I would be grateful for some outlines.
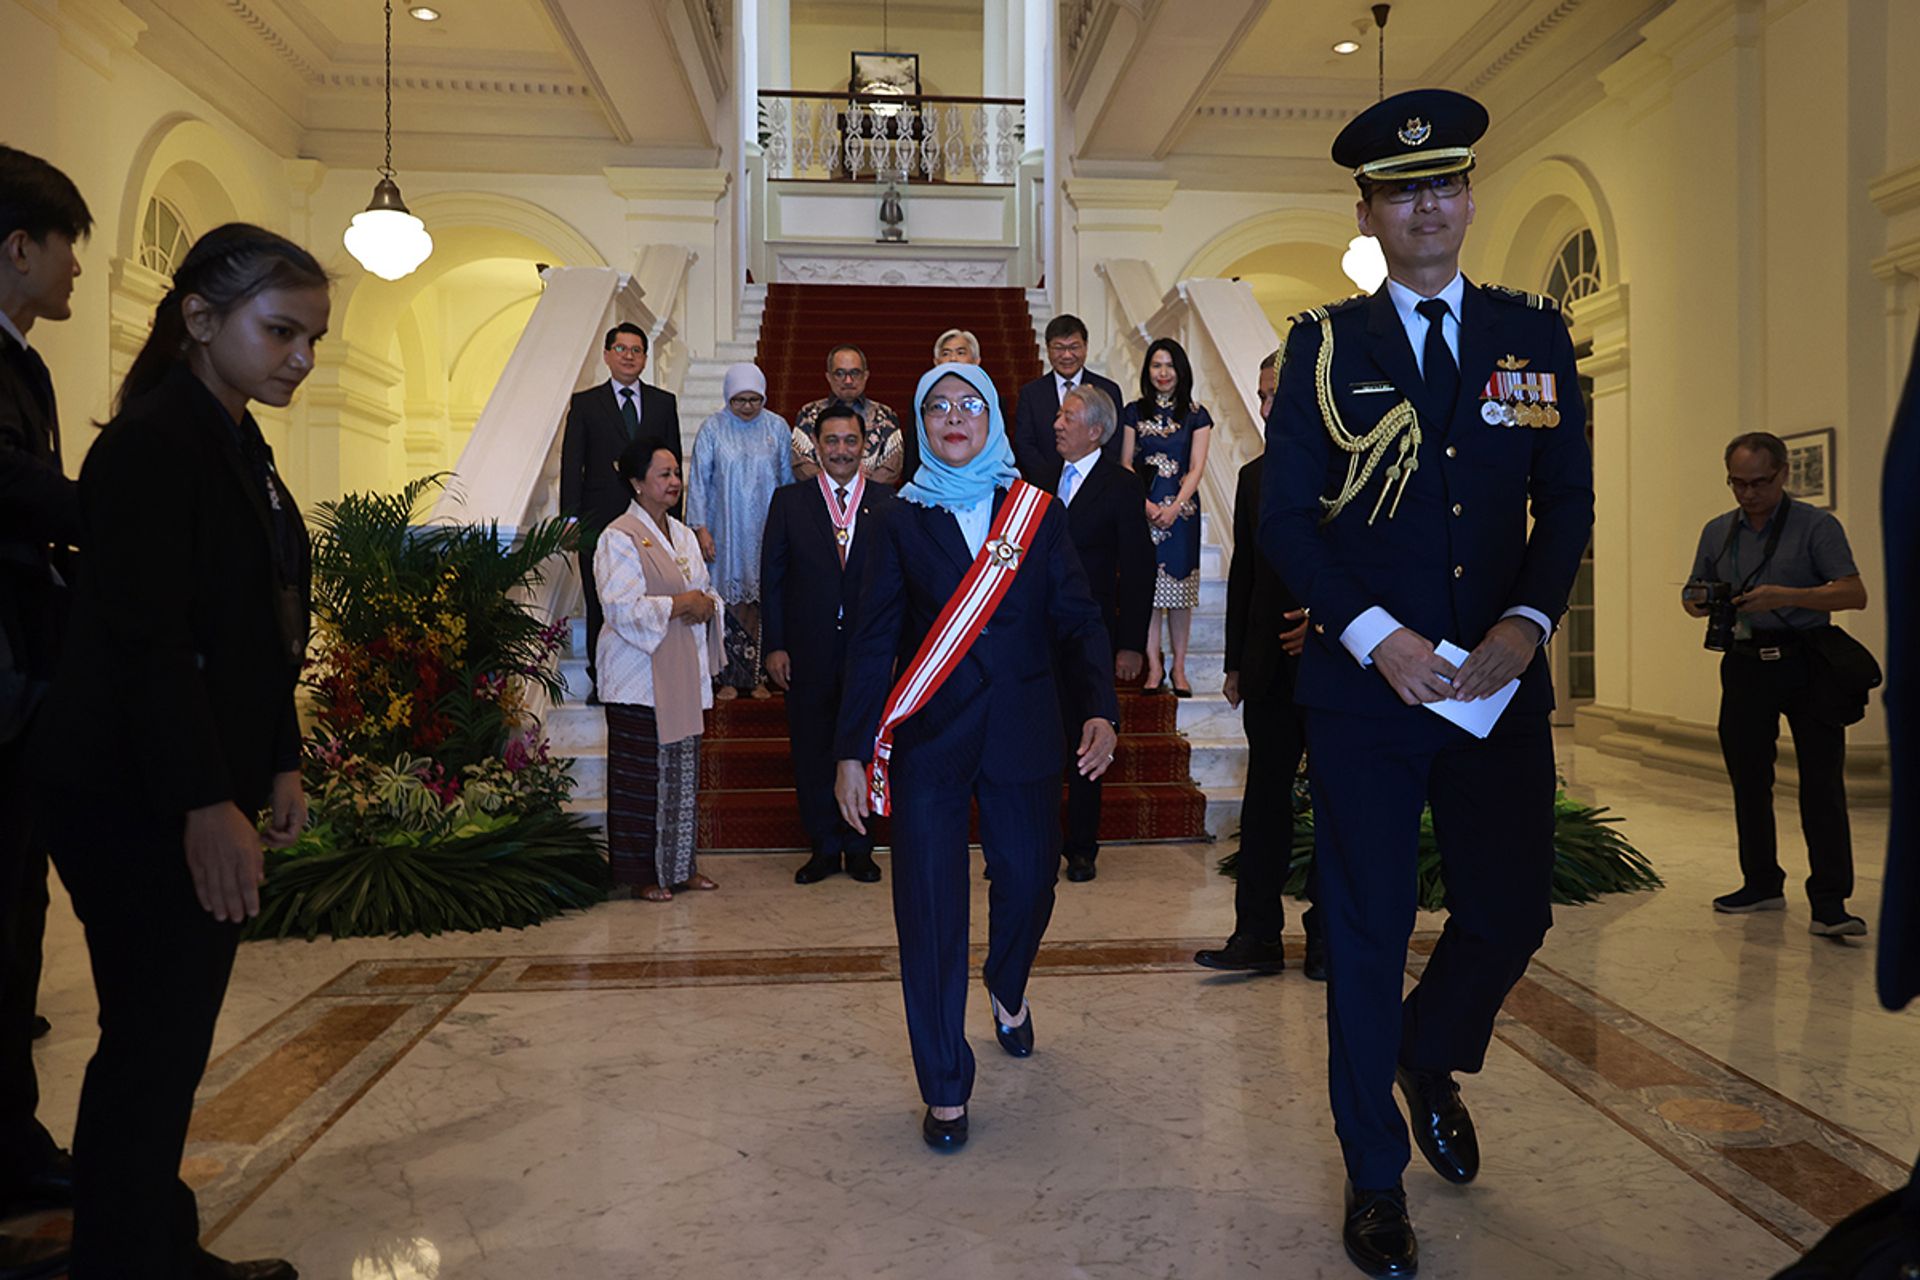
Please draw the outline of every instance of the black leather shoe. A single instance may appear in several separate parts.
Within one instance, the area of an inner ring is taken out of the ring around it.
[[[1343,1231],[1343,1241],[1349,1259],[1367,1275],[1377,1277],[1409,1277],[1417,1274],[1417,1240],[1407,1212],[1404,1189],[1399,1186],[1382,1190],[1358,1190],[1348,1184],[1345,1194],[1346,1216]]]
[[[1402,1067],[1396,1069],[1396,1080],[1407,1102],[1414,1141],[1430,1165],[1444,1178],[1456,1184],[1470,1183],[1477,1175],[1480,1159],[1477,1138],[1470,1114],[1461,1099],[1457,1085],[1449,1073],[1417,1071]]]
[[[38,1209],[64,1208],[72,1206],[74,1170],[73,1156],[66,1149],[56,1147],[39,1170],[24,1180],[0,1187],[0,1216]]]
[[[69,1245],[62,1240],[0,1234],[0,1280],[37,1280],[65,1273],[69,1252]]]
[[[52,1029],[51,1023],[44,1016],[34,1015],[31,1026],[31,1036],[32,1040],[38,1040],[48,1035]]]
[[[1032,1054],[1034,1046],[1033,1016],[1030,1006],[1026,1006],[1027,1017],[1018,1027],[1010,1026],[1000,1021],[997,1008],[994,1008],[994,1020],[997,1039],[1004,1051],[1017,1058],[1026,1058]],[[990,994],[990,1008],[994,1006]]]
[[[801,885],[812,884],[842,872],[841,860],[838,855],[825,855],[815,854],[794,874],[795,883]]]
[[[924,1113],[922,1128],[923,1141],[937,1151],[948,1152],[955,1151],[966,1144],[968,1137],[968,1117],[966,1113],[952,1120],[937,1120],[930,1105]]]
[[[1268,943],[1261,943],[1237,932],[1230,937],[1222,948],[1215,950],[1203,950],[1195,953],[1194,962],[1202,967],[1224,971],[1244,971],[1269,974],[1282,972],[1285,968],[1284,949],[1278,938]]]
[[[878,883],[882,878],[882,873],[870,854],[864,855],[848,854],[846,858],[846,872],[854,881],[862,883]]]
[[[1098,874],[1094,858],[1070,855],[1066,861],[1065,877],[1071,882],[1081,883],[1094,880]]]
[[[298,1272],[288,1261],[277,1259],[269,1259],[245,1261],[225,1261],[203,1251],[193,1271],[194,1280],[298,1280]]]
[[[1303,972],[1308,979],[1318,982],[1326,982],[1328,976],[1326,947],[1324,938],[1314,931],[1307,934]]]

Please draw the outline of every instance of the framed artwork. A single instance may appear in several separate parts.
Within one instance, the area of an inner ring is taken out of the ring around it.
[[[918,54],[856,51],[851,54],[850,92],[857,94],[881,94],[904,97],[920,94],[919,59]]]
[[[1785,486],[1786,492],[1798,500],[1822,509],[1833,510],[1836,503],[1835,483],[1836,467],[1836,429],[1829,427],[1781,437],[1788,450],[1788,475]]]

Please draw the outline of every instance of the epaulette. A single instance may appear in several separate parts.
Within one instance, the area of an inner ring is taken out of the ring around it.
[[[1562,308],[1557,300],[1548,296],[1509,288],[1504,286],[1488,284],[1482,287],[1486,293],[1500,300],[1532,309],[1559,312]]]
[[[1308,310],[1289,317],[1289,326],[1307,323],[1315,323],[1365,302],[1371,296],[1364,293],[1358,293]]]

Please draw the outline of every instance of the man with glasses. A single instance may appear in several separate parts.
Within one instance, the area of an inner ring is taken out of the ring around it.
[[[675,395],[639,381],[649,359],[647,333],[633,323],[621,323],[606,334],[603,358],[611,376],[607,382],[575,393],[571,398],[563,439],[560,484],[560,512],[580,525],[578,554],[586,611],[588,680],[595,677],[594,653],[603,618],[591,563],[600,530],[627,510],[634,493],[615,471],[616,462],[629,443],[644,436],[653,438],[680,460],[682,447]],[[589,691],[587,702],[596,703],[597,695]]]
[[[1381,243],[1389,278],[1374,295],[1333,303],[1296,317],[1288,337],[1269,426],[1259,545],[1311,621],[1294,688],[1310,744],[1317,884],[1327,943],[1330,1098],[1348,1175],[1343,1240],[1350,1260],[1371,1276],[1415,1275],[1418,1252],[1401,1178],[1411,1150],[1394,1088],[1403,1092],[1420,1154],[1448,1182],[1470,1183],[1480,1170],[1475,1128],[1453,1076],[1481,1069],[1499,1009],[1550,928],[1556,770],[1548,721],[1553,692],[1543,645],[1564,609],[1593,525],[1592,472],[1572,342],[1558,307],[1549,299],[1465,280],[1458,259],[1476,209],[1468,177],[1489,118],[1483,106],[1460,93],[1431,89],[1393,95],[1356,116],[1336,138],[1331,154],[1358,182],[1357,228]],[[1423,810],[1430,808],[1447,891],[1447,921],[1416,986],[1403,996]],[[1511,696],[1483,738],[1454,722],[1493,695]]]
[[[1025,480],[1050,492],[1056,490],[1063,466],[1056,444],[1054,424],[1069,391],[1084,385],[1101,389],[1116,407],[1127,402],[1116,383],[1084,367],[1088,349],[1088,329],[1076,315],[1063,314],[1051,319],[1044,333],[1049,371],[1021,388],[1017,401],[1012,436],[1018,469]],[[1101,448],[1101,455],[1118,466],[1123,434],[1117,431]]]
[[[1821,663],[1810,644],[1836,611],[1865,608],[1868,598],[1843,529],[1834,514],[1787,497],[1788,450],[1776,435],[1753,431],[1736,437],[1725,449],[1725,467],[1738,508],[1708,522],[1702,532],[1683,606],[1694,618],[1711,616],[1705,584],[1726,583],[1735,615],[1733,634],[1722,657],[1718,733],[1733,792],[1743,887],[1713,900],[1715,911],[1734,914],[1785,909],[1785,876],[1777,857],[1773,785],[1780,717],[1785,715],[1794,740],[1799,776],[1799,809],[1811,870],[1806,884],[1815,936],[1863,936],[1866,922],[1845,910],[1853,885],[1852,849],[1844,779],[1845,728],[1820,712],[1816,699]]]
[[[811,480],[821,472],[816,443],[817,426],[825,409],[836,402],[851,407],[865,425],[865,444],[860,468],[872,481],[891,486],[899,483],[903,474],[911,475],[896,412],[887,405],[868,399],[865,394],[869,373],[866,357],[859,347],[842,344],[829,352],[826,377],[831,394],[801,407],[791,432],[791,464],[796,480]]]

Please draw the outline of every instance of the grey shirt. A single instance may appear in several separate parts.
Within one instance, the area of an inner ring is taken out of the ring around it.
[[[1768,538],[1784,507],[1787,519],[1772,560],[1750,585],[1770,584],[1794,588],[1817,587],[1858,573],[1843,527],[1831,512],[1785,499],[1757,532],[1738,509],[1709,521],[1704,527],[1694,561],[1693,577],[1730,582],[1737,593],[1763,561]],[[1741,615],[1742,633],[1750,629],[1804,629],[1829,625],[1830,613],[1789,606],[1783,609]],[[1737,521],[1738,531],[1729,547],[1728,531]]]

